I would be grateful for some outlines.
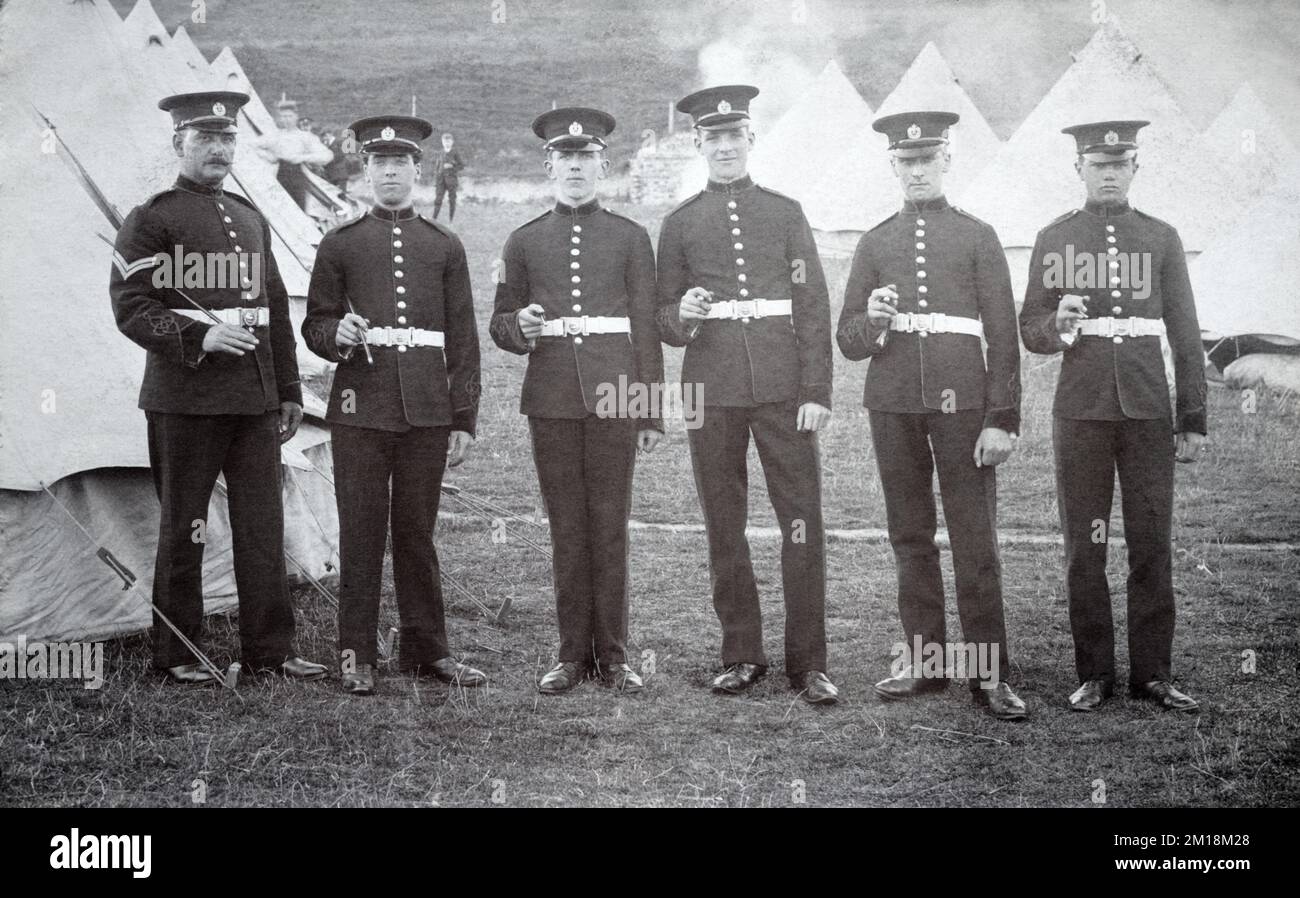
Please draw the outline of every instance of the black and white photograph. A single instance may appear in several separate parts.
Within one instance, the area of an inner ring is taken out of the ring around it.
[[[1300,7],[1288,0],[661,0],[2,0],[0,21],[0,807],[59,811],[21,863],[44,872],[110,868],[148,879],[180,856],[156,811],[121,824],[75,811],[181,808],[1163,808],[1158,827],[1127,814],[1056,821],[1080,829],[1080,871],[1246,871],[1266,846],[1238,813],[1174,825],[1174,810],[1295,808],[1300,795]],[[351,826],[327,831],[347,849],[384,838]],[[1005,862],[1012,845],[974,842],[965,857]]]

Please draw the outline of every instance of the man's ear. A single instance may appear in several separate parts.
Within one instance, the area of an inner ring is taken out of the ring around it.
[[[597,179],[603,179],[607,177],[611,166],[610,160],[606,156],[602,155],[598,172]]]
[[[755,144],[755,139],[756,135],[752,129],[747,129],[747,140],[748,146],[752,149]]]
[[[178,131],[173,133],[172,144],[175,154],[179,157],[184,157],[183,140],[183,131]]]
[[[553,180],[557,177],[552,161],[550,152],[548,151],[544,157],[543,162],[543,167],[549,179]]]
[[[1075,170],[1080,180],[1083,181],[1083,162],[1082,157],[1076,157],[1074,165]]]
[[[942,171],[946,173],[950,170],[952,159],[950,151],[945,150],[943,154],[943,164]]]

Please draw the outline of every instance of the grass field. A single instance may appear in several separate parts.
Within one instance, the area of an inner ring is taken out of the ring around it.
[[[1004,553],[1014,678],[1033,715],[1023,724],[999,723],[973,708],[962,685],[914,704],[884,705],[871,695],[869,683],[886,674],[896,630],[891,558],[881,545],[831,543],[828,627],[832,668],[845,700],[833,710],[808,707],[786,688],[779,666],[747,698],[718,698],[706,691],[719,646],[701,545],[683,535],[635,534],[630,652],[655,666],[642,695],[622,698],[590,683],[565,698],[540,698],[532,685],[552,657],[555,627],[545,560],[517,545],[503,550],[482,530],[444,533],[440,546],[448,573],[497,601],[509,593],[516,609],[505,626],[492,625],[469,604],[454,600],[449,618],[453,645],[490,673],[490,688],[460,691],[387,673],[374,699],[346,699],[333,684],[243,683],[238,697],[218,690],[180,691],[161,684],[147,671],[148,643],[143,635],[109,645],[107,684],[97,691],[29,683],[0,685],[0,757],[6,758],[0,803],[11,805],[187,805],[199,779],[212,805],[540,805],[747,806],[799,804],[820,805],[935,806],[1091,806],[1099,778],[1111,806],[1294,806],[1300,798],[1297,770],[1295,557],[1213,555],[1210,575],[1183,561],[1176,568],[1180,621],[1174,661],[1179,680],[1203,701],[1198,716],[1174,716],[1122,698],[1090,717],[1066,710],[1063,697],[1075,686],[1070,639],[1054,552],[1013,548]],[[299,629],[303,652],[323,660],[333,652],[334,624],[327,606],[310,593],[298,593]],[[773,658],[781,657],[776,543],[754,544]],[[237,644],[233,620],[219,615],[206,628],[213,655],[225,660]],[[1259,656],[1255,675],[1240,672],[1245,648]],[[384,627],[395,615],[388,593]]]
[[[830,667],[845,699],[836,709],[811,709],[787,690],[781,665],[778,543],[757,537],[753,546],[774,669],[748,697],[722,699],[706,691],[720,651],[702,534],[635,530],[632,539],[631,656],[648,677],[645,694],[619,697],[589,683],[568,697],[546,699],[535,694],[535,679],[552,661],[557,640],[548,560],[515,536],[494,544],[485,522],[463,519],[439,532],[446,576],[494,610],[509,598],[513,611],[497,622],[453,589],[448,591],[451,645],[492,677],[485,690],[453,690],[386,671],[375,699],[346,699],[333,683],[242,682],[239,692],[170,689],[150,674],[148,635],[112,642],[106,649],[107,684],[99,691],[35,682],[0,681],[0,805],[189,805],[200,780],[212,805],[528,805],[747,806],[796,804],[906,806],[1021,805],[1091,806],[1102,780],[1107,805],[1292,806],[1300,802],[1296,589],[1300,552],[1226,544],[1297,540],[1295,485],[1300,466],[1294,403],[1266,398],[1250,416],[1241,411],[1239,397],[1218,386],[1211,391],[1211,446],[1201,462],[1178,470],[1175,576],[1179,617],[1174,660],[1175,678],[1203,702],[1200,716],[1174,716],[1120,697],[1095,716],[1069,713],[1063,700],[1076,684],[1057,546],[1011,541],[1002,550],[1013,680],[1033,715],[1024,724],[1000,724],[972,707],[963,686],[913,704],[883,705],[871,694],[870,683],[886,675],[898,630],[892,555],[879,541],[834,540],[828,545]],[[480,434],[472,462],[448,480],[520,512],[534,512],[538,495],[517,395],[525,361],[497,350],[486,336],[492,264],[510,230],[540,209],[468,203],[456,220],[474,266],[485,372]],[[860,398],[863,370],[836,358],[835,421],[823,444],[826,518],[829,527],[883,527],[883,511]],[[1033,356],[1025,361],[1025,435],[1017,454],[1000,473],[1003,536],[1057,533],[1048,426],[1055,365]],[[635,517],[649,522],[700,523],[680,425],[637,470]],[[333,608],[310,588],[295,589],[301,652],[322,662],[334,657]],[[237,653],[236,620],[219,614],[205,626],[208,652],[223,665]],[[1125,669],[1123,552],[1111,555],[1121,677]],[[756,465],[751,482],[752,524],[774,524]],[[397,622],[390,577],[386,580],[382,630]],[[623,210],[655,229],[665,210]],[[833,284],[843,281],[843,265],[829,265]],[[1255,657],[1255,673],[1242,671],[1246,651]],[[543,526],[519,525],[543,543]],[[954,611],[948,635],[960,634]]]

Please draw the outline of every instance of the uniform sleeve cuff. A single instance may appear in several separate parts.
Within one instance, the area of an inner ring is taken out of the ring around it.
[[[984,429],[993,428],[1000,429],[1010,434],[1018,434],[1020,429],[1020,416],[1017,411],[1010,409],[998,409],[986,412],[983,424]]]
[[[1190,432],[1197,433],[1203,435],[1207,435],[1207,416],[1202,410],[1202,412],[1184,413],[1178,416],[1178,424],[1175,433]]]
[[[831,406],[831,384],[812,384],[801,386],[797,401],[801,405],[807,403],[815,403],[829,410]]]
[[[463,431],[476,438],[476,426],[477,410],[471,409],[463,409],[453,411],[451,427],[452,431]]]

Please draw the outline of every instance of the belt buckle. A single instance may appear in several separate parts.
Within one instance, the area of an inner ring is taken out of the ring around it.
[[[400,346],[401,345],[410,345],[413,340],[412,328],[393,328],[389,327],[389,335],[390,345]]]
[[[1097,335],[1101,337],[1111,337],[1115,335],[1113,329],[1114,319],[1107,317],[1096,319],[1097,329]]]
[[[912,313],[902,312],[896,314],[895,319],[896,326],[894,329],[904,333],[910,333],[914,330]]]
[[[1136,336],[1136,331],[1133,320],[1131,319],[1113,319],[1112,328],[1114,336],[1129,337]]]
[[[580,335],[586,335],[587,327],[586,315],[580,318],[571,316],[564,318],[564,330],[566,334],[570,336]]]
[[[250,328],[258,326],[260,322],[259,308],[240,308],[238,312],[242,326]]]
[[[757,312],[757,302],[754,300],[734,300],[732,312],[734,318],[753,318],[758,317]]]
[[[934,330],[934,325],[933,316],[929,313],[912,313],[912,321],[913,329],[918,332],[928,332]]]

